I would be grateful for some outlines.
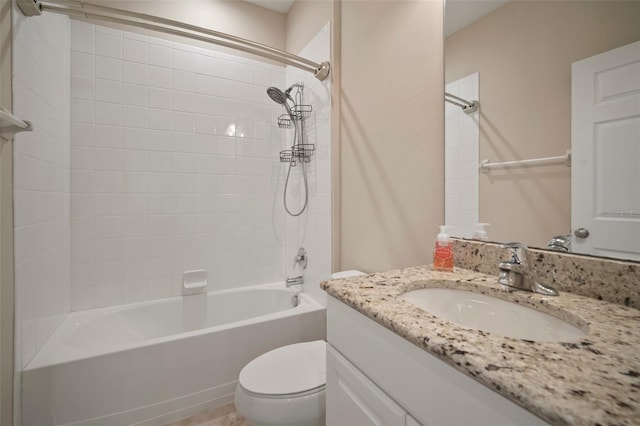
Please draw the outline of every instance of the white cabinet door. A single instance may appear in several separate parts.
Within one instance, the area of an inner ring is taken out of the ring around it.
[[[582,253],[640,260],[640,41],[574,63],[572,69],[572,229],[586,228],[589,232],[587,238],[574,238],[573,250]],[[583,231],[577,235],[587,236]]]
[[[331,346],[327,344],[327,382],[326,407],[327,411],[326,426],[404,426],[407,418],[407,413],[346,359]]]

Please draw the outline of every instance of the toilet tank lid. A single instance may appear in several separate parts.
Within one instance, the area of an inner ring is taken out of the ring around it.
[[[241,371],[239,377],[239,382],[242,387],[253,393],[269,395],[281,395],[301,393],[326,385],[326,343],[322,340],[315,341],[293,344],[274,349],[256,358],[247,364]]]
[[[345,270],[347,271],[342,271],[334,273],[331,276],[332,279],[336,279],[345,278],[363,275],[367,275],[363,272],[358,270]]]

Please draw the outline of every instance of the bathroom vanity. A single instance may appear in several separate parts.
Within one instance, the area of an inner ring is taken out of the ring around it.
[[[497,284],[495,276],[458,268],[452,273],[438,272],[424,266],[326,282],[321,285],[330,296],[327,307],[328,341],[327,400],[327,425],[373,424],[440,425],[463,424],[486,425],[600,424],[632,425],[640,422],[640,311],[626,306],[569,293],[560,288],[560,296],[552,297],[519,291],[507,292]],[[507,337],[457,325],[438,317],[403,300],[401,295],[413,290],[430,287],[452,287],[489,295],[543,311],[582,329],[587,335],[570,342],[535,341]]]

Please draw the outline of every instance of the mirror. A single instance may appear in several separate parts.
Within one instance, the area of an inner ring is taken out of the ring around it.
[[[571,106],[572,63],[640,40],[640,2],[607,0],[589,1],[554,0],[445,0],[445,90],[466,99],[476,97],[480,105],[479,111],[465,116],[459,107],[446,103],[446,198],[447,224],[466,224],[474,227],[477,222],[489,222],[488,235],[490,241],[519,241],[534,247],[546,248],[552,237],[571,234],[571,169],[562,158],[571,148]],[[479,161],[499,162],[545,158],[555,157],[557,161],[538,166],[515,167],[479,172]],[[458,226],[451,230],[451,235],[470,238],[473,232],[471,227]]]

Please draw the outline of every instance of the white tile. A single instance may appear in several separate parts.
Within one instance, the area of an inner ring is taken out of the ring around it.
[[[140,63],[128,61],[124,61],[123,68],[123,81],[129,83],[139,84],[144,85],[148,84],[148,74],[147,65]]]
[[[95,84],[93,79],[91,78],[76,76],[71,76],[71,97],[75,99],[83,99],[90,100],[94,99],[95,89]]]
[[[172,73],[172,88],[177,91],[194,92],[195,88],[195,75],[194,73],[175,70]]]
[[[130,149],[148,149],[148,132],[146,129],[124,128],[122,136],[122,147]]]
[[[89,193],[93,192],[94,188],[94,176],[93,171],[82,171],[76,170],[71,172],[71,191],[74,193]]]
[[[216,58],[207,55],[199,54],[196,58],[196,72],[208,76],[216,76]]]
[[[148,51],[148,61],[149,65],[151,65],[168,68],[172,67],[172,49],[168,47],[153,44],[149,44]]]
[[[148,45],[146,42],[125,38],[123,41],[123,58],[128,61],[138,62],[146,64],[148,60]]]
[[[77,52],[81,52],[94,54],[95,33],[92,28],[84,27],[86,28],[74,27],[73,26],[71,36],[71,50]]]
[[[147,113],[148,109],[147,108],[131,106],[123,106],[123,125],[127,127],[142,128],[147,128]]]
[[[123,141],[122,127],[100,125],[96,125],[95,128],[94,144],[96,147],[113,148],[118,148],[122,147]]]
[[[122,60],[116,59],[97,56],[95,59],[95,76],[98,78],[111,80],[118,81],[122,81]]]
[[[171,111],[158,109],[148,109],[148,125],[149,129],[164,130],[172,130],[172,115]]]
[[[119,37],[122,37],[123,33],[121,30],[117,30],[117,29],[104,26],[100,25],[95,25],[95,30],[96,34],[101,33]]]
[[[147,172],[149,152],[144,150],[140,150],[126,149],[123,153],[123,170],[128,171],[132,171]]]
[[[196,114],[194,117],[194,130],[196,133],[208,135],[214,135],[216,132],[216,121],[214,117],[209,115]]]
[[[216,81],[215,77],[205,75],[201,75],[197,74],[196,77],[196,90],[195,88],[196,93],[208,95],[216,95]]]
[[[172,108],[174,111],[193,112],[195,107],[195,97],[194,93],[175,91],[172,94],[173,100],[172,104]]]
[[[160,88],[150,87],[149,90],[149,107],[154,108],[166,109],[168,110],[172,109],[172,91],[170,90]]]
[[[121,126],[122,124],[122,105],[116,104],[107,103],[99,102],[95,102],[95,120],[96,124],[106,125]]]
[[[192,72],[196,71],[196,55],[195,53],[177,49],[173,49],[173,69],[178,70]]]
[[[119,59],[123,58],[122,57],[122,37],[119,35],[114,35],[101,32],[97,32],[95,35],[95,51],[96,55]]]
[[[148,107],[149,89],[146,85],[140,85],[134,84],[124,83],[123,88],[123,103],[127,105],[144,107]]]
[[[123,187],[122,192],[129,194],[145,194],[148,192],[149,182],[148,176],[146,172],[123,172]]]
[[[216,63],[216,76],[219,77],[231,80],[235,79],[235,66],[234,62],[227,60],[219,59]]]
[[[234,80],[227,79],[221,78],[216,78],[216,95],[223,97],[230,98],[234,98],[235,88],[235,84]]]
[[[169,68],[165,68],[154,66],[149,65],[148,70],[148,82],[149,86],[164,88],[168,89],[172,88],[172,72]]]
[[[121,82],[101,79],[96,79],[95,82],[96,87],[95,90],[95,98],[97,101],[113,103],[122,103],[122,98],[123,90]]]
[[[124,206],[123,195],[118,193],[107,193],[103,194],[95,194],[95,216],[122,216],[124,213]]]
[[[100,193],[121,193],[123,189],[123,183],[122,172],[106,171],[95,171],[94,178],[95,192]]]
[[[172,172],[172,154],[169,152],[148,152],[148,171],[155,172]]]
[[[124,236],[124,222],[122,217],[103,216],[95,217],[95,239],[101,239],[116,238]]]
[[[172,130],[180,132],[193,132],[195,123],[194,118],[194,114],[190,113],[186,113],[175,111],[172,114]]]
[[[70,199],[71,211],[73,216],[91,216],[95,215],[95,194],[71,194]]]
[[[173,172],[188,173],[195,173],[195,157],[193,154],[183,153],[173,153],[172,156],[173,163],[172,170]]]
[[[255,71],[253,66],[242,63],[235,63],[235,79],[238,81],[248,83],[254,83],[255,79]]]
[[[119,149],[95,149],[95,170],[102,170],[115,171],[122,170],[123,160],[123,151]]]
[[[95,115],[94,101],[71,99],[71,121],[78,123],[93,123]]]

